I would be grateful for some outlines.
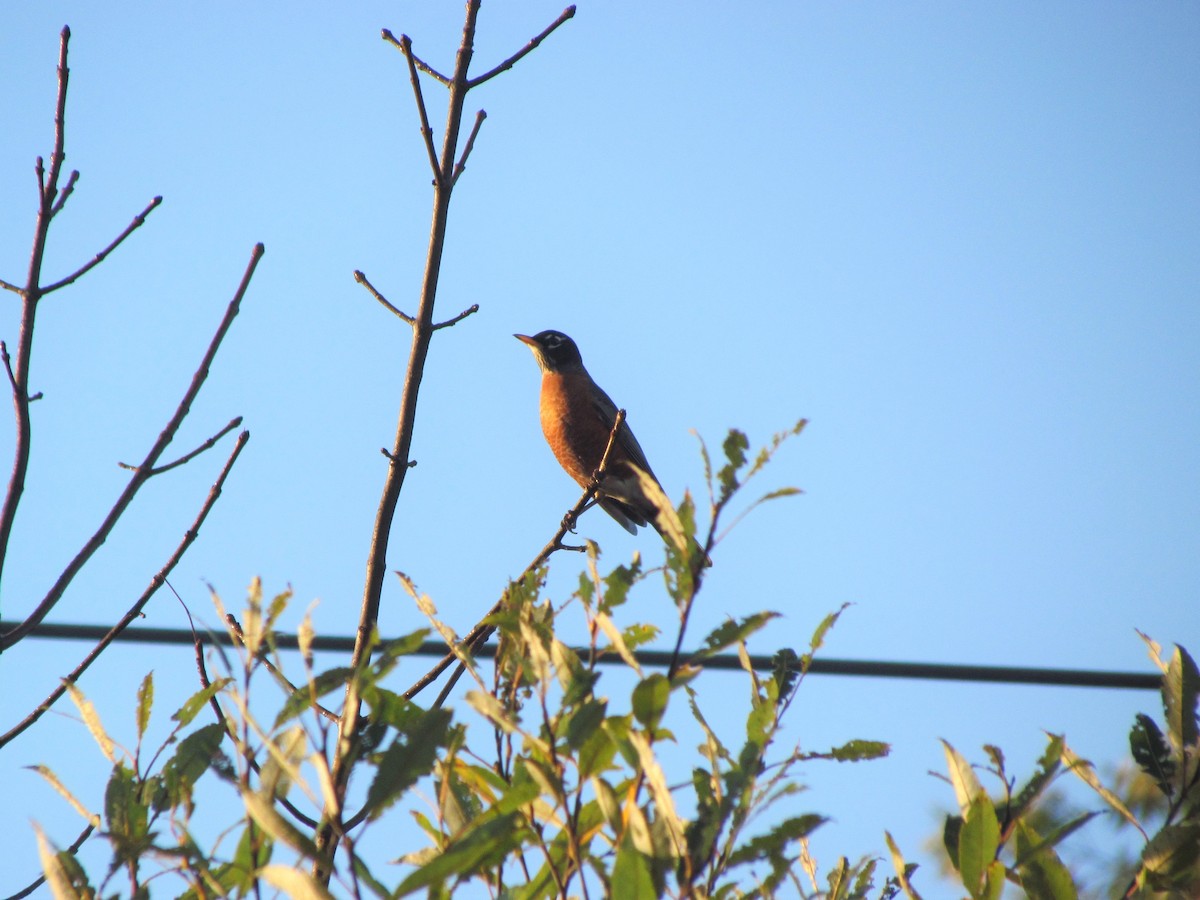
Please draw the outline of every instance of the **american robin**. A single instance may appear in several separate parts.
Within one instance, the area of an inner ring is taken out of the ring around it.
[[[581,355],[573,339],[562,333],[548,329],[533,336],[518,334],[513,336],[530,347],[541,370],[540,417],[544,436],[562,467],[580,486],[587,488],[601,462],[619,409],[593,380],[582,363]],[[651,525],[666,540],[679,546],[679,520],[627,422],[622,421],[607,460],[606,473],[598,489],[597,503],[631,534],[637,534],[637,526]],[[708,566],[712,562],[693,541],[693,552],[700,554]]]

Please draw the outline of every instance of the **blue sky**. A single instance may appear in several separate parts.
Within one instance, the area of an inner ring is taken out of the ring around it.
[[[463,632],[543,545],[578,493],[544,446],[536,420],[537,369],[511,333],[556,328],[576,337],[591,372],[622,407],[668,492],[704,491],[693,428],[714,446],[734,426],[758,444],[804,415],[812,423],[767,472],[761,488],[796,484],[805,495],[758,510],[719,547],[690,633],[697,639],[726,616],[764,607],[784,614],[755,650],[802,644],[825,612],[852,601],[825,651],[833,657],[1149,670],[1136,630],[1200,649],[1200,377],[1200,13],[1189,4],[590,4],[523,63],[467,99],[489,115],[455,195],[438,307],[443,319],[476,302],[480,313],[434,340],[389,565],[406,571]],[[0,11],[0,278],[21,280],[33,229],[35,155],[49,153],[59,28],[72,26],[67,164],[83,173],[46,253],[50,279],[77,268],[159,193],[165,203],[108,262],[43,305],[33,368],[35,459],[2,587],[6,620],[28,609],[95,526],[125,481],[115,464],[141,455],[170,415],[258,240],[268,248],[240,315],[177,446],[187,450],[240,413],[253,437],[202,537],[171,580],[193,609],[208,616],[207,581],[234,606],[255,574],[273,591],[291,583],[323,633],[352,633],[384,462],[377,449],[391,442],[409,334],[351,279],[359,268],[398,306],[413,310],[428,236],[429,177],[401,55],[378,38],[380,27],[411,34],[417,54],[448,70],[462,24],[459,4],[356,4],[354,10],[67,4]],[[885,827],[917,861],[950,791],[925,773],[943,766],[938,737],[981,760],[980,743],[1000,743],[1025,772],[1051,729],[1097,762],[1118,758],[1134,713],[1158,709],[1152,694],[812,678],[797,703],[794,736],[813,749],[859,736],[893,741],[893,757],[866,767],[806,770],[805,807],[835,817],[813,844],[818,859],[882,851]],[[52,618],[101,623],[115,619],[169,554],[221,464],[216,454],[154,481]],[[103,770],[80,725],[58,718],[3,753],[8,831],[39,817],[64,844],[76,832],[72,814],[23,765],[46,760],[85,784]],[[134,689],[153,667],[165,712],[193,688],[188,652],[116,649],[83,683],[120,730],[130,735]],[[42,697],[84,648],[31,641],[0,659],[5,723]],[[484,6],[475,48],[478,71],[498,62],[556,17],[559,5]],[[652,533],[633,538],[594,512],[580,526],[612,562],[661,553]],[[393,634],[421,624],[397,584],[387,584],[382,623]],[[625,615],[673,629],[671,603],[648,588]],[[149,607],[146,625],[182,626],[179,606],[163,594]],[[566,595],[579,561],[557,559],[549,590]],[[16,341],[16,302],[0,307],[0,339]],[[33,843],[18,834],[1,852],[25,862]],[[438,129],[445,96],[425,87]]]

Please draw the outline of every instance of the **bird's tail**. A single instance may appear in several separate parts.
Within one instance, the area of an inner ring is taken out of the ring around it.
[[[648,519],[649,523],[660,535],[667,542],[678,549],[685,557],[702,558],[704,567],[712,567],[712,560],[698,541],[685,535],[683,525],[669,498],[653,475],[634,465],[630,465],[638,478],[641,489],[656,514]]]

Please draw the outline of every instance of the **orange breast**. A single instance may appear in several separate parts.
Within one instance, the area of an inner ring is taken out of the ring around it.
[[[591,381],[586,375],[543,373],[540,400],[540,417],[544,435],[559,463],[576,482],[583,486],[588,484],[604,453],[612,423],[604,423],[591,398]]]

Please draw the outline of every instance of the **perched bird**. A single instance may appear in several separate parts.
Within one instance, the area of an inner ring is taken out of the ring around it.
[[[517,334],[513,336],[530,347],[541,370],[540,417],[544,436],[563,469],[581,486],[587,488],[604,455],[619,408],[593,380],[585,368],[575,341],[561,332],[546,330],[532,336]],[[598,490],[597,504],[633,535],[639,526],[651,525],[666,540],[682,547],[680,522],[627,422],[622,421],[607,460],[606,474]],[[708,566],[712,562],[694,541],[693,552],[700,554]]]

